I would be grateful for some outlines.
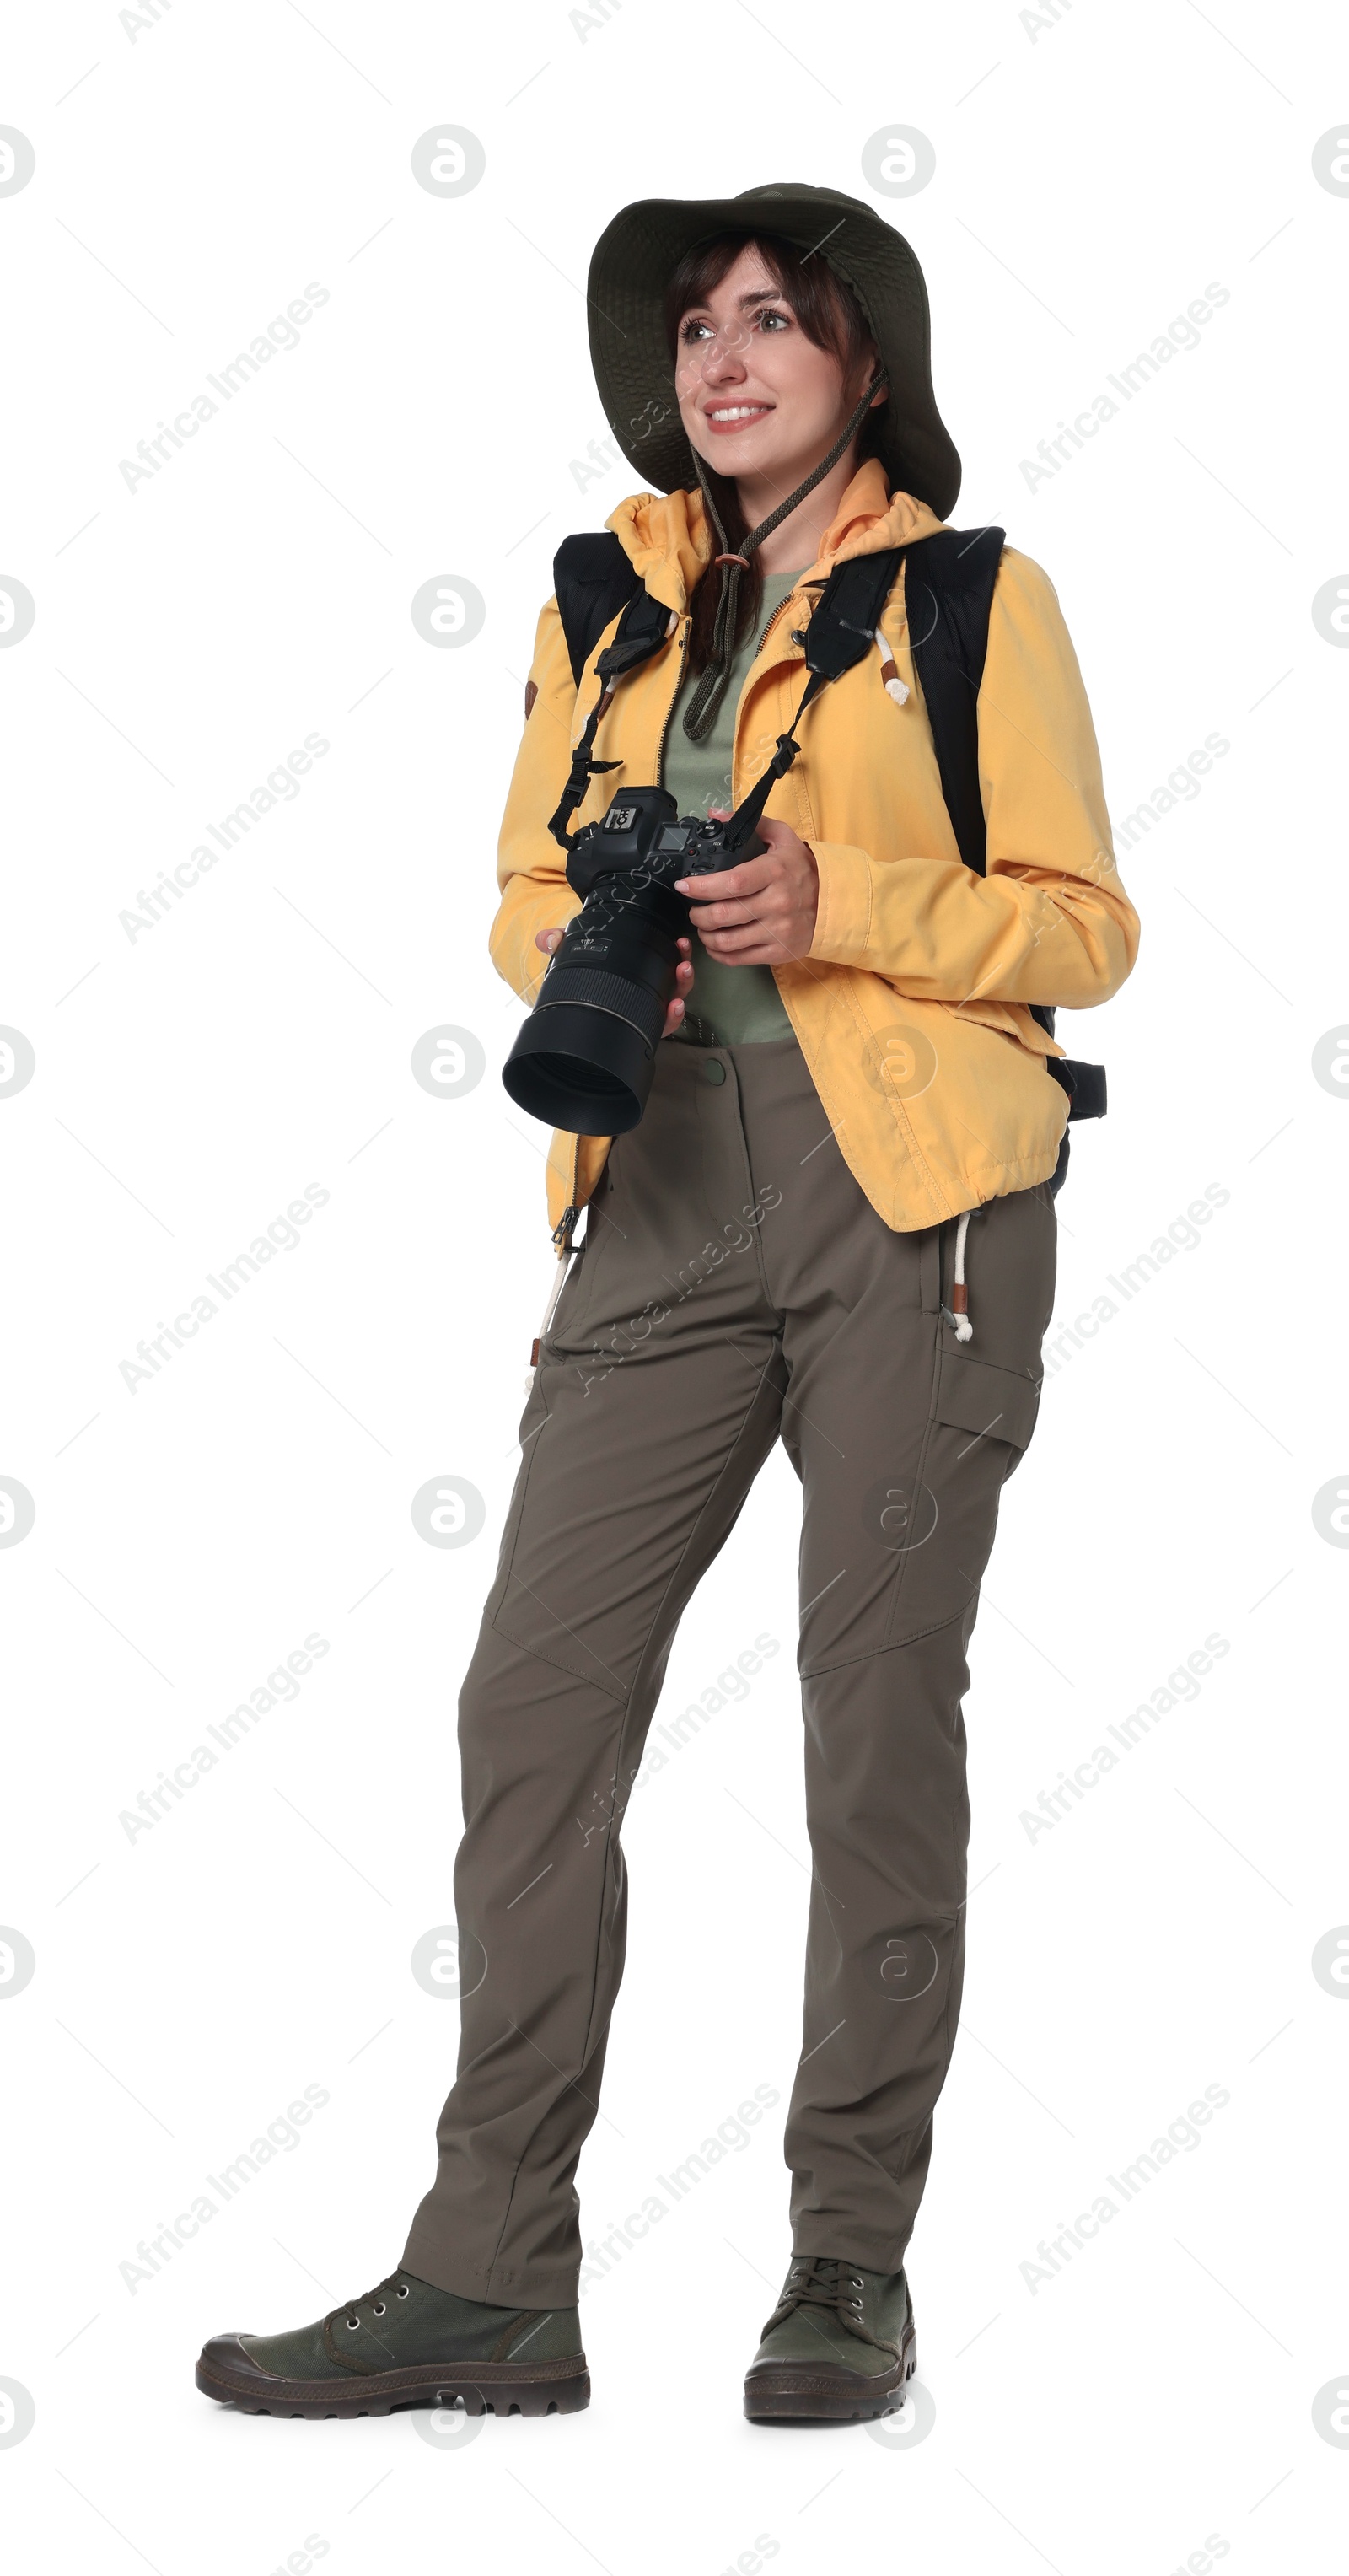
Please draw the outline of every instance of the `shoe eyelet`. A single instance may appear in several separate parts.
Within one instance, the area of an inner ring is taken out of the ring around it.
[[[373,2314],[378,2317],[385,2313],[385,2306],[383,2302],[374,2304]]]
[[[863,2284],[860,2278],[853,2276],[850,2279],[850,2286],[859,2290],[863,2288]]]
[[[396,2294],[400,2298],[405,2298],[410,2295],[409,2288],[405,2285],[399,2285]]]
[[[863,2303],[861,2299],[853,2299],[848,2302],[849,2307],[855,2310],[861,2310]]]
[[[345,2320],[346,2326],[348,2331],[356,2331],[359,2327],[360,2321],[358,2316],[352,2316]]]

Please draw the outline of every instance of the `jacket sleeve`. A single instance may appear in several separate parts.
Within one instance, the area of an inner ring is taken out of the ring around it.
[[[566,853],[548,831],[548,817],[554,812],[568,772],[577,693],[556,601],[551,596],[540,614],[528,680],[535,691],[512,774],[499,841],[497,879],[502,898],[488,935],[490,954],[499,974],[531,1004],[550,960],[534,943],[537,930],[562,925],[580,909],[580,900],[565,878]]]
[[[982,878],[963,865],[917,855],[880,861],[849,845],[813,841],[821,895],[810,957],[871,969],[915,997],[959,1004],[976,998],[1081,1008],[1105,1001],[1125,981],[1137,954],[1140,922],[1117,876],[1095,732],[1078,663],[1051,581],[1032,559],[1005,548],[993,591],[986,664],[978,702],[980,784],[987,825],[987,873]]]

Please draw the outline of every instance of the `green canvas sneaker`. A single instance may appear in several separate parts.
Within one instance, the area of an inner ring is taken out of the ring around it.
[[[273,2336],[223,2335],[208,2339],[196,2367],[196,2385],[208,2396],[246,2412],[305,2417],[375,2416],[418,2405],[451,2405],[461,2397],[467,2413],[532,2416],[579,2411],[589,2403],[590,2385],[576,2308],[543,2311],[506,2308],[459,2297],[399,2269],[371,2292],[311,2325]]]
[[[898,2410],[917,2367],[915,2326],[904,2271],[883,2275],[842,2259],[794,2256],[777,2306],[763,2329],[763,2339],[745,2380],[745,2413],[751,2420],[816,2422],[878,2417]]]

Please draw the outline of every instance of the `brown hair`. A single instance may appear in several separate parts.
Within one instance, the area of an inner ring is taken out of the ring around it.
[[[875,350],[873,334],[852,288],[822,259],[804,258],[797,246],[779,234],[747,231],[724,231],[689,250],[674,269],[666,291],[664,311],[666,338],[672,363],[678,363],[680,321],[689,310],[703,303],[748,246],[757,249],[783,300],[788,303],[808,340],[836,356],[845,386]],[[709,564],[693,592],[687,666],[697,676],[708,664],[718,600],[727,569]],[[718,474],[701,459],[725,532],[729,552],[749,533],[733,479]],[[762,606],[763,577],[757,551],[749,557],[750,571],[742,574],[734,649],[738,650],[756,623]],[[877,406],[867,417],[857,438],[857,461],[877,452],[884,406]]]

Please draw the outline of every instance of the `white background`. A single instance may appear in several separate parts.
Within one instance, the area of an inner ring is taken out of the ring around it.
[[[1313,1977],[1313,1946],[1349,1916],[1336,1629],[1345,1558],[1314,1529],[1312,1500],[1349,1465],[1340,1362],[1344,1103],[1313,1078],[1312,1050],[1346,1008],[1340,714],[1349,660],[1316,630],[1311,601],[1349,562],[1342,498],[1343,385],[1330,370],[1349,204],[1313,176],[1312,150],[1349,103],[1326,12],[1225,1],[1018,9],[523,3],[504,14],[337,0],[188,0],[128,31],[112,5],[11,13],[0,117],[32,140],[35,175],[1,205],[7,448],[0,569],[33,594],[35,626],[0,658],[5,848],[2,1019],[36,1050],[34,1078],[0,1104],[6,1297],[3,1471],[35,1498],[32,1533],[0,1557],[8,1646],[4,1919],[33,1944],[37,1973],[0,2015],[10,2080],[1,2374],[32,2393],[35,2428],[0,2459],[21,2565],[251,2576],[325,2553],[335,2575],[416,2563],[620,2571],[880,2565],[1104,2576],[1320,2564],[1343,2523],[1349,2458],[1313,2426],[1316,2393],[1349,2374],[1342,2259],[1345,2000]],[[592,2408],[435,2448],[408,2418],[311,2425],[220,2413],[191,2381],[203,2335],[298,2324],[396,2265],[453,2065],[457,2016],[412,1979],[413,1942],[449,1917],[459,1814],[454,1711],[514,1474],[523,1371],[552,1272],[537,1132],[498,1082],[520,1009],[486,959],[497,824],[553,550],[634,488],[624,465],[582,491],[572,465],[606,429],[587,363],[582,289],[592,242],[623,202],[801,177],[870,197],[912,239],[929,282],[937,398],[965,462],[956,524],[999,523],[1053,578],[1084,668],[1117,825],[1215,730],[1231,749],[1120,861],[1145,927],[1137,972],[1109,1008],[1058,1033],[1110,1067],[1110,1119],[1081,1133],[1063,1200],[1058,1332],[1211,1183],[1231,1193],[1212,1223],[1057,1371],[1005,1509],[973,1650],[970,1959],[964,2019],[909,2267],[935,2424],[921,2442],[747,2426],[740,2383],[790,2252],[780,2129],[797,2053],[807,1884],[793,1626],[799,1488],[779,1451],[683,1624],[662,1708],[677,1713],[764,1630],[779,1658],[633,1799],[630,1959],[581,2185],[587,2238],[602,2235],[763,2083],[779,2106],[583,2299]],[[300,791],[134,943],[118,919],[313,730],[331,745]],[[133,1395],[118,1367],[311,1182],[330,1194],[301,1236]],[[118,1818],[312,1632],[329,1646],[298,1692],[134,1843]],[[1214,280],[1231,300],[1091,445],[1032,490],[1021,465]],[[330,299],[256,379],[134,493],[118,468],[314,280]],[[1021,1816],[1213,1632],[1230,1651],[1114,1772],[1033,1841]],[[134,2291],[119,2268],[311,2083],[331,2096],[300,2136]],[[1021,2267],[1212,2084],[1231,2100],[1056,2276],[1031,2288]],[[888,118],[931,138],[936,176],[907,201],[870,190],[861,153]],[[412,594],[439,574],[470,580],[487,605],[472,645],[437,651],[412,626]],[[482,183],[448,200],[414,182],[411,149],[442,118],[481,138]],[[418,1087],[411,1049],[442,1024],[477,1034],[487,1072],[457,1099]],[[479,1489],[486,1526],[457,1551],[417,1535],[412,1495],[448,1475]]]

